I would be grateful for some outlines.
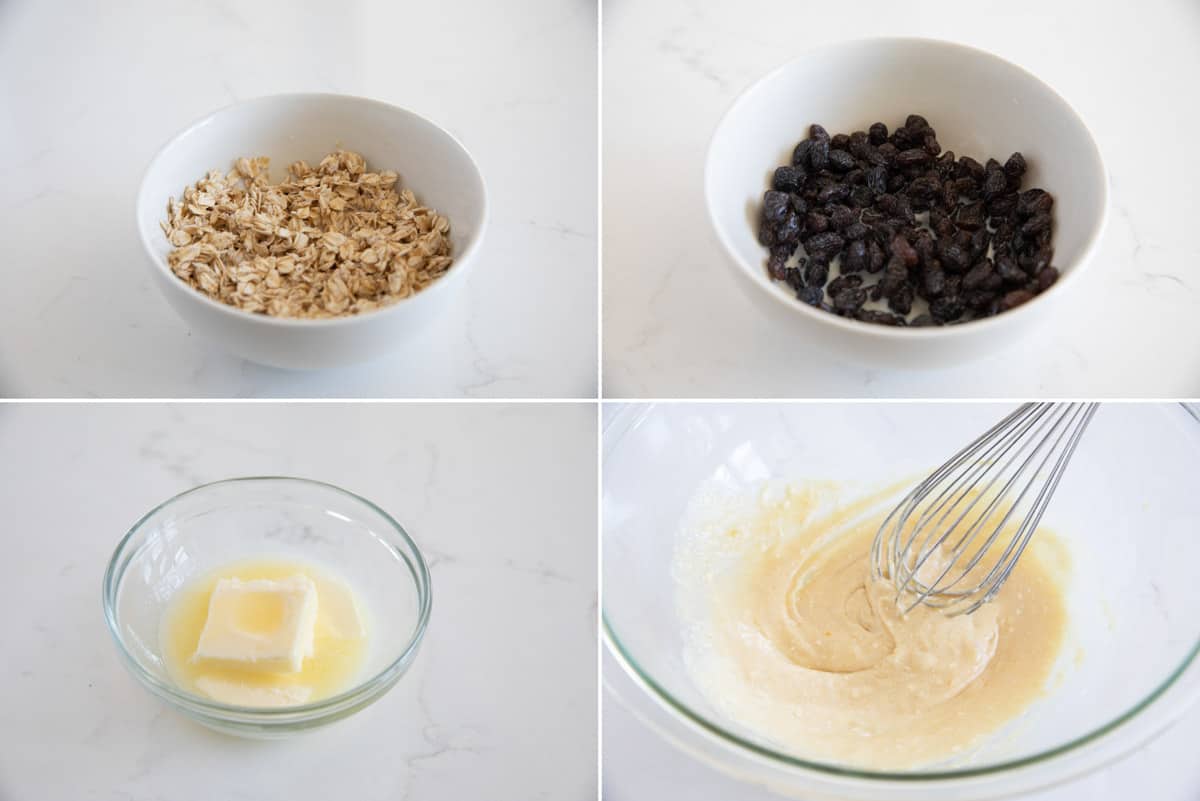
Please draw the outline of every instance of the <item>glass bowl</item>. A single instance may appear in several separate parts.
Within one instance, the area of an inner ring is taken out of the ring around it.
[[[610,693],[668,739],[717,768],[785,794],[808,799],[984,799],[1025,792],[1085,773],[1139,746],[1178,718],[1200,695],[1200,584],[1194,577],[1200,559],[1200,492],[1200,410],[1180,404],[1108,404],[1101,406],[1043,520],[1071,550],[1072,570],[1064,592],[1070,616],[1067,643],[1046,694],[1012,725],[973,751],[970,759],[928,769],[885,773],[805,759],[803,754],[783,752],[767,740],[723,717],[694,685],[685,666],[672,571],[674,535],[696,490],[739,495],[769,479],[832,480],[870,489],[933,468],[1013,408],[986,404],[785,404],[634,404],[610,417],[604,435],[603,499],[603,630],[611,658],[627,672],[605,680]]]
[[[180,712],[211,728],[243,736],[273,739],[321,726],[351,715],[381,698],[411,666],[427,627],[432,603],[428,568],[416,544],[396,521],[369,501],[332,485],[304,479],[281,477],[252,477],[230,479],[196,487],[165,501],[143,516],[119,542],[103,578],[104,619],[125,665],[143,686]],[[357,685],[341,693],[309,704],[277,708],[229,706],[181,689],[168,675],[159,647],[159,620],[175,595],[195,576],[235,561],[258,558],[293,559],[326,568],[352,586],[367,611],[369,626],[368,650]]]

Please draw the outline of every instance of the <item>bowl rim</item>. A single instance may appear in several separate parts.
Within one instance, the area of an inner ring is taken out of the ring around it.
[[[727,256],[740,272],[784,308],[852,334],[862,334],[881,339],[947,339],[1014,324],[1017,319],[1029,318],[1030,310],[1040,299],[1054,295],[1060,297],[1066,293],[1058,288],[1074,284],[1087,267],[1108,224],[1110,199],[1109,174],[1099,147],[1091,130],[1076,109],[1052,87],[1025,68],[990,51],[953,41],[929,37],[903,36],[874,36],[845,39],[813,47],[764,74],[740,91],[721,116],[713,130],[705,155],[704,194],[710,224]],[[812,307],[776,287],[774,281],[768,281],[762,264],[752,267],[744,262],[732,243],[731,237],[719,222],[715,209],[713,178],[714,151],[717,139],[742,105],[774,79],[821,52],[854,46],[903,44],[959,50],[974,58],[990,59],[1003,65],[1049,92],[1079,124],[1086,134],[1095,161],[1100,166],[1102,191],[1099,218],[1093,226],[1080,254],[1061,274],[1051,287],[1020,306],[988,318],[941,326],[911,327],[884,326],[845,318]]]
[[[194,120],[160,146],[143,170],[135,201],[135,221],[143,248],[156,270],[173,285],[185,290],[180,296],[188,296],[235,319],[288,328],[330,328],[355,325],[364,320],[378,317],[438,292],[454,277],[466,271],[482,241],[490,220],[490,204],[486,181],[478,163],[458,138],[428,117],[406,108],[371,98],[356,95],[328,92],[299,92],[263,95],[227,104]],[[148,212],[147,189],[149,178],[169,151],[186,138],[196,133],[219,117],[256,104],[325,101],[329,100],[347,101],[374,106],[413,117],[427,124],[455,145],[471,166],[478,181],[482,204],[482,214],[462,253],[455,255],[453,262],[445,274],[420,291],[369,311],[351,315],[317,319],[281,317],[245,311],[213,299],[186,284],[170,270],[164,259],[155,250],[140,223],[144,207]]]
[[[274,475],[260,475],[228,478],[201,484],[176,494],[157,504],[134,523],[117,544],[104,574],[102,585],[103,610],[107,628],[127,668],[150,690],[169,701],[193,709],[201,709],[227,720],[265,724],[290,724],[340,711],[347,705],[384,692],[397,680],[422,643],[431,616],[432,590],[430,574],[422,552],[409,534],[392,516],[368,499],[330,483],[301,477]],[[281,707],[255,707],[221,703],[184,690],[174,683],[161,680],[146,669],[129,651],[122,636],[116,607],[122,578],[129,563],[139,549],[128,552],[131,544],[146,522],[159,512],[184,498],[219,486],[259,482],[287,482],[330,490],[362,504],[383,517],[412,553],[407,555],[390,542],[380,540],[410,569],[418,595],[418,615],[411,636],[397,657],[378,672],[347,690],[311,703]]]
[[[1195,642],[1180,663],[1146,696],[1102,725],[1058,745],[1031,755],[976,767],[922,771],[879,771],[799,758],[728,731],[718,723],[693,710],[654,679],[622,643],[602,604],[601,617],[602,636],[609,651],[631,677],[651,698],[686,723],[736,752],[785,768],[809,771],[825,777],[868,781],[877,783],[896,782],[913,785],[1012,775],[1016,770],[1051,764],[1059,757],[1081,754],[1083,748],[1102,740],[1126,724],[1142,719],[1141,714],[1166,694],[1190,670],[1200,667],[1200,638]],[[606,461],[615,443],[643,424],[662,403],[625,404],[603,426],[602,460]],[[1200,425],[1200,404],[1186,401],[1159,404],[1165,407],[1175,405]],[[1188,704],[1184,704],[1152,728],[1150,736],[1162,730],[1186,711]],[[1145,742],[1149,736],[1118,751],[1118,756]],[[601,537],[604,531],[601,519]]]

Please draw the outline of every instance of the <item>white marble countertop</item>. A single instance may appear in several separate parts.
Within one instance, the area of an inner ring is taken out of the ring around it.
[[[193,405],[40,405],[0,406],[0,506],[5,510],[0,565],[0,607],[5,610],[3,657],[0,661],[0,799],[7,801],[200,801],[245,799],[461,801],[465,799],[589,801],[596,798],[596,469],[594,405]],[[384,698],[345,721],[289,741],[261,742],[215,734],[168,709],[138,685],[122,666],[103,622],[100,586],[107,560],[123,532],[156,502],[205,480],[252,474],[300,475],[329,481],[373,499],[405,524],[430,560],[435,598],[430,628],[411,672]]]
[[[227,0],[130,0],[117,3],[61,3],[18,0],[0,5],[0,143],[5,155],[0,174],[0,397],[594,397],[596,393],[596,14],[594,4],[578,0],[394,3],[375,0],[235,2]],[[134,222],[134,200],[142,172],[161,144],[193,121],[239,99],[291,91],[325,91],[368,96],[413,109],[446,127],[473,153],[488,183],[492,212],[490,229],[460,306],[417,341],[365,366],[310,373],[282,371],[246,363],[193,335],[154,288]]]
[[[604,9],[603,159],[605,396],[610,397],[1032,397],[1191,397],[1200,394],[1200,245],[1195,229],[1200,207],[1193,151],[1200,115],[1194,81],[1200,70],[1200,6],[1190,0],[1162,0],[1097,6],[1084,0],[1044,3],[860,0],[850,3],[783,3],[767,0],[718,3],[705,0],[661,0],[639,3],[608,3]],[[996,53],[1030,70],[1066,97],[1090,126],[1109,167],[1112,187],[1109,225],[1085,280],[1060,304],[1059,319],[1009,351],[968,364],[930,372],[867,369],[840,363],[797,342],[761,318],[736,282],[712,231],[703,202],[702,179],[706,146],[719,117],[742,89],[812,45],[876,35],[914,35],[955,40]]]

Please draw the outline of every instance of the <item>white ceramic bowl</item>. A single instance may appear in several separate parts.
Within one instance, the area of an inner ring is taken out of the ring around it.
[[[1029,332],[1076,283],[1101,234],[1107,211],[1107,175],[1098,149],[1083,121],[1059,95],[1028,72],[991,54],[949,42],[909,38],[884,38],[844,42],[815,49],[759,80],[735,101],[717,126],[708,151],[705,179],[707,205],[715,230],[750,295],[768,315],[793,328],[798,338],[817,343],[843,358],[881,366],[935,367],[983,355]],[[864,130],[876,120],[895,128],[911,113],[923,114],[936,130],[942,148],[983,160],[993,156],[1002,162],[1014,151],[1021,151],[1030,165],[1022,186],[1044,188],[1055,196],[1053,247],[1061,278],[1049,291],[1018,308],[984,320],[943,327],[900,329],[848,320],[803,304],[788,287],[770,280],[765,270],[766,251],[756,240],[760,204],[775,167],[790,163],[791,151],[815,122],[834,133]]]
[[[1200,406],[1156,403],[1102,404],[1042,520],[1070,550],[1071,571],[1062,589],[1068,610],[1067,640],[1045,695],[1012,724],[958,761],[908,771],[880,772],[814,759],[787,750],[729,719],[695,683],[685,663],[684,626],[676,606],[675,535],[698,489],[708,498],[743,497],[767,481],[834,480],[847,486],[847,499],[932,468],[1009,411],[1010,404],[667,404],[620,407],[605,426],[602,505],[603,629],[610,656],[603,675],[607,689],[665,737],[702,760],[737,777],[804,801],[972,801],[1022,795],[1098,768],[1138,747],[1183,715],[1200,697],[1200,585],[1194,577],[1200,553],[1196,475],[1200,468]]]
[[[478,252],[488,215],[485,185],[479,169],[463,146],[446,131],[415,113],[374,100],[331,94],[289,94],[252,99],[221,109],[191,125],[165,145],[148,166],[137,199],[138,228],[158,286],[188,327],[248,360],[286,368],[315,368],[345,365],[372,359],[411,337],[453,302]],[[300,158],[314,164],[338,146],[361,153],[373,169],[397,171],[402,186],[413,189],[419,200],[450,219],[454,263],[445,275],[424,290],[404,300],[369,313],[330,320],[283,319],[245,312],[205,297],[172,274],[165,259],[171,248],[160,228],[169,200],[213,169],[230,170],[237,157],[265,155],[271,158],[272,176],[279,177],[288,164]]]

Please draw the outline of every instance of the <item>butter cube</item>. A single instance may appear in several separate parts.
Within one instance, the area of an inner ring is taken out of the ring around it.
[[[276,672],[295,672],[301,669],[304,657],[312,655],[314,627],[317,615],[317,592],[314,582],[306,576],[298,574],[281,580],[257,579],[245,581],[236,578],[220,579],[210,598],[207,618],[192,661],[210,660],[256,670]]]

